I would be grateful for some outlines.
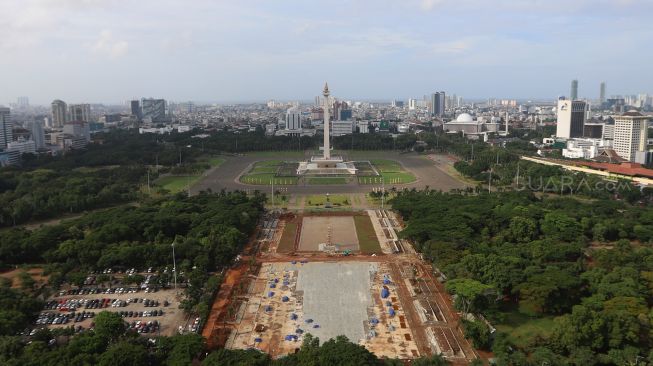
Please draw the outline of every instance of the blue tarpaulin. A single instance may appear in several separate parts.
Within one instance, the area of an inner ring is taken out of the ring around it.
[[[282,298],[282,302],[288,302],[289,300],[290,299],[286,296],[283,296]]]
[[[387,298],[390,294],[389,290],[387,288],[383,288],[381,292],[381,297],[383,298]]]
[[[273,297],[275,293],[272,291],[271,290],[268,294],[268,297]]]
[[[299,317],[294,313],[293,312],[290,316],[291,321],[292,320],[295,320]]]

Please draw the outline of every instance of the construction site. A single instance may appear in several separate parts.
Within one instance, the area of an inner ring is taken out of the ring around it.
[[[459,316],[454,309],[451,298],[429,264],[421,260],[410,243],[398,237],[403,223],[389,210],[368,210],[309,213],[273,212],[261,223],[257,235],[246,248],[237,264],[227,273],[203,332],[210,347],[224,347],[232,349],[258,349],[277,358],[296,351],[308,333],[323,341],[342,335],[363,346],[380,357],[408,359],[440,353],[453,363],[463,365],[479,356],[463,336],[459,324]]]

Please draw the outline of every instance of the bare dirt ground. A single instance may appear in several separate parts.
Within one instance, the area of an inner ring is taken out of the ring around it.
[[[317,217],[305,216],[302,223],[299,247],[299,251],[318,251],[320,243],[329,243],[329,245],[337,245],[340,250],[359,250],[359,242],[356,233],[356,229],[353,217],[339,216],[330,217],[328,216]]]
[[[293,352],[301,343],[302,334],[314,331],[313,325],[326,326],[331,330],[323,336],[332,335],[333,331],[360,335],[360,325],[365,336],[360,339],[352,339],[381,357],[407,359],[441,353],[455,365],[465,365],[479,356],[462,334],[459,324],[459,316],[453,307],[451,298],[434,276],[430,265],[422,261],[409,242],[397,239],[403,223],[391,212],[386,210],[372,210],[368,212],[384,254],[367,255],[359,254],[347,256],[316,252],[294,253],[278,253],[274,251],[264,251],[255,255],[256,266],[235,268],[221,290],[204,333],[212,346],[225,345],[230,348],[258,348],[276,357]],[[334,289],[322,281],[311,281],[316,288],[296,287],[301,276],[301,266],[341,264],[344,272],[351,270],[355,276],[339,278],[337,274],[325,277],[337,285],[353,280],[353,289]],[[365,297],[366,316],[364,321],[349,321],[346,325],[325,314],[361,310],[358,306],[346,305],[348,296]],[[321,290],[329,299],[324,308],[304,307],[318,298]],[[367,278],[354,270],[356,263],[376,266],[377,271],[370,271]],[[245,289],[235,294],[231,292],[235,283],[243,283],[238,287]],[[281,239],[282,223],[273,236],[277,240]],[[381,292],[384,285],[389,291],[389,297],[381,298]],[[360,291],[362,283],[368,291]],[[267,248],[277,248],[273,243]],[[351,333],[352,327],[358,331]],[[390,314],[391,307],[395,315]],[[344,296],[341,302],[339,296]]]

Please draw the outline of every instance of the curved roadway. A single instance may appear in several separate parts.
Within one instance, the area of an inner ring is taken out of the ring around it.
[[[467,185],[445,172],[444,166],[451,163],[445,155],[432,155],[433,159],[429,159],[424,155],[418,155],[413,153],[403,154],[392,152],[385,152],[381,155],[374,152],[370,154],[370,159],[379,158],[395,160],[402,164],[405,169],[411,171],[416,177],[418,181],[407,184],[386,184],[386,190],[393,186],[398,189],[409,188],[416,188],[420,189],[428,186],[432,189],[438,189],[443,191],[465,188]],[[215,192],[223,189],[230,190],[259,190],[263,191],[270,188],[269,186],[244,184],[238,181],[239,177],[247,172],[252,164],[258,161],[279,160],[279,157],[263,157],[247,155],[241,156],[225,156],[225,162],[218,167],[207,172],[205,177],[191,187],[191,193],[195,194],[201,191],[210,189]],[[297,185],[279,186],[287,189],[287,193],[312,194],[318,194],[327,191],[331,193],[360,193],[367,192],[380,185],[360,185],[356,183],[341,185]],[[366,159],[360,157],[360,152],[357,160]]]

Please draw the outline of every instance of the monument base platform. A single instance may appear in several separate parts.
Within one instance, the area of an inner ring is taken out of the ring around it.
[[[297,171],[297,175],[355,175],[357,171],[353,162],[344,162],[342,158],[338,156],[327,158],[320,156],[313,156],[310,161],[300,162]]]

